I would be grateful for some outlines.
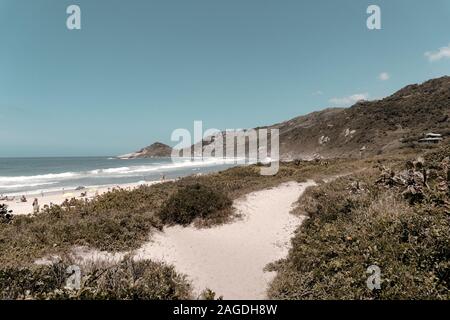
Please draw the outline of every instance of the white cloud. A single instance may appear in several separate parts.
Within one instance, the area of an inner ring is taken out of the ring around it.
[[[390,75],[386,72],[382,72],[379,76],[379,78],[378,76],[379,80],[384,81],[386,81],[390,79]]]
[[[313,95],[316,96],[320,96],[324,94],[321,90],[317,90],[319,91],[314,92]]]
[[[359,94],[355,94],[345,97],[339,97],[341,98],[336,97],[329,100],[330,103],[334,105],[343,106],[348,106],[353,104],[361,100],[367,100],[370,94],[366,93],[357,93]]]
[[[446,58],[450,58],[450,44],[446,47],[442,47],[437,51],[429,51],[425,53],[425,55],[431,63],[432,62],[437,61]]]

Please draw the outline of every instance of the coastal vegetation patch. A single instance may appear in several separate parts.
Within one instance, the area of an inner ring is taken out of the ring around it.
[[[70,287],[67,283],[68,276],[67,270],[70,266],[69,260],[63,260],[47,265],[37,265],[21,268],[0,268],[0,299],[46,299],[58,300],[62,299],[85,300],[103,300],[107,299],[116,300],[172,300],[191,299],[191,286],[184,276],[177,273],[173,267],[157,262],[146,260],[134,261],[128,257],[116,264],[110,265],[96,263],[83,268],[83,272],[80,276],[80,282],[79,287]]]
[[[449,162],[450,148],[446,147],[428,154],[422,159],[387,165],[378,164],[375,168],[356,174],[339,178],[329,183],[307,190],[300,199],[296,214],[305,214],[309,217],[299,229],[292,241],[292,248],[287,258],[268,267],[278,273],[269,290],[269,297],[275,299],[450,299],[450,183]],[[367,269],[375,264],[381,271],[381,288],[370,290],[366,282],[368,278]]]

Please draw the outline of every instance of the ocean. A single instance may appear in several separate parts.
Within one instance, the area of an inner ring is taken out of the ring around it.
[[[195,161],[185,158],[178,159],[173,161],[169,158],[131,159],[127,160],[110,157],[49,157],[47,158],[0,158],[0,195],[28,195],[60,191],[64,188],[66,190],[72,190],[78,187],[95,187],[133,183],[156,181],[160,180],[163,176],[167,179],[172,179],[198,173],[204,173],[226,169],[234,165],[234,161],[225,161],[213,158]]]

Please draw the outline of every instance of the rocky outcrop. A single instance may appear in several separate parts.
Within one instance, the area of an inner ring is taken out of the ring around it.
[[[125,154],[120,156],[117,158],[124,159],[148,158],[168,157],[172,156],[171,155],[172,149],[170,146],[159,142],[156,142],[151,145],[140,150],[129,154]]]

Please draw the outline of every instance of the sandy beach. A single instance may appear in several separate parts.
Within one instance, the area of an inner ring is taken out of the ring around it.
[[[63,190],[56,192],[48,192],[43,194],[38,194],[26,195],[27,202],[20,202],[20,196],[15,196],[13,201],[1,201],[7,204],[9,210],[13,210],[13,214],[18,215],[33,214],[33,208],[32,204],[34,199],[37,198],[41,210],[44,205],[57,204],[61,204],[67,199],[75,198],[80,199],[93,199],[96,195],[100,195],[106,192],[110,191],[114,188],[121,188],[131,190],[142,185],[151,185],[161,183],[161,181],[150,181],[145,183],[143,182],[126,184],[101,186],[95,187],[87,187],[81,190]],[[81,195],[86,192],[86,197]],[[164,180],[166,182],[172,180]]]
[[[209,288],[225,299],[265,299],[268,285],[274,278],[276,272],[268,272],[264,270],[267,264],[279,260],[287,255],[294,232],[302,222],[304,217],[295,216],[290,213],[294,204],[307,187],[315,185],[312,180],[305,183],[290,182],[282,184],[277,187],[254,192],[234,201],[234,207],[243,217],[227,224],[205,229],[198,229],[192,226],[186,227],[178,226],[166,227],[163,231],[153,234],[151,240],[135,251],[131,253],[136,260],[147,259],[164,262],[174,265],[177,271],[186,274],[193,285],[195,295],[199,295],[205,288]],[[126,253],[109,253],[79,247],[74,249],[73,253],[77,260],[85,262],[94,261],[101,261],[118,262]]]

